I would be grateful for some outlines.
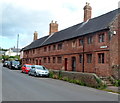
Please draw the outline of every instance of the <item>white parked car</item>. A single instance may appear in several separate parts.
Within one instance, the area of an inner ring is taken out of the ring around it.
[[[48,77],[49,75],[49,70],[44,67],[45,66],[37,65],[32,65],[29,72],[28,71],[28,75],[40,76],[44,76]]]

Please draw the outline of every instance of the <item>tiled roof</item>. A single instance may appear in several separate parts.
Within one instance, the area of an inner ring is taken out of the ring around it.
[[[22,50],[26,50],[39,47],[43,44],[41,43],[45,43],[43,42],[50,36],[44,36],[46,37],[39,38],[39,39],[32,42],[32,43],[27,46],[23,48],[22,49]]]
[[[10,49],[14,52],[18,52],[16,51],[20,52],[20,51],[19,47],[18,49],[16,48],[12,48]]]
[[[109,29],[109,26],[112,21],[113,21],[116,16],[116,15],[120,13],[120,9],[117,9],[112,11],[97,17],[91,19],[85,22],[80,23],[76,25],[72,26],[68,28],[55,33],[51,36],[46,36],[39,39],[33,42],[29,45],[22,49],[22,50],[26,50],[39,47],[42,46],[48,45],[54,43],[55,43],[66,40],[81,36],[85,35],[99,31],[107,29]]]

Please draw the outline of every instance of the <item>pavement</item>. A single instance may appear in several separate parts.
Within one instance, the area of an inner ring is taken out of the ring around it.
[[[105,89],[110,90],[114,92],[120,92],[120,88],[115,86],[109,86]]]

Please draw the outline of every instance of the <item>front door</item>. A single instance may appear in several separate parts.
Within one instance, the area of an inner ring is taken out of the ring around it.
[[[38,60],[36,60],[36,65],[38,65]]]
[[[39,65],[41,65],[41,60],[39,60]]]
[[[65,58],[65,71],[67,71],[67,64],[68,66],[67,62],[67,58]]]
[[[76,57],[72,57],[72,71],[76,71]]]

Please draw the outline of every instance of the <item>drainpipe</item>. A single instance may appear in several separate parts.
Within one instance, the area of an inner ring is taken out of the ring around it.
[[[83,58],[82,69],[83,67],[82,72],[84,72],[84,35],[83,37]]]

